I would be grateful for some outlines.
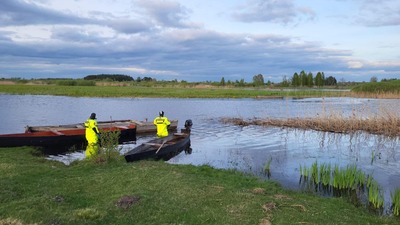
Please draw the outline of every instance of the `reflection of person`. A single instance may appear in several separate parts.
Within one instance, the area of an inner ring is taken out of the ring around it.
[[[95,113],[91,113],[90,117],[85,123],[86,130],[85,132],[85,136],[88,143],[86,150],[86,157],[89,158],[92,156],[97,154],[98,150],[98,141],[100,134],[97,126],[96,115]]]
[[[157,129],[157,136],[160,137],[164,137],[168,136],[168,128],[170,124],[170,122],[167,117],[164,117],[164,113],[165,112],[161,111],[159,112],[159,116],[155,118],[153,122]]]

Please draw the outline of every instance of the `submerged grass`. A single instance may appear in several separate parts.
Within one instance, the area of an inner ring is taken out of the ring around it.
[[[399,218],[370,214],[367,210],[353,206],[344,199],[334,198],[323,198],[310,194],[285,190],[274,182],[261,180],[235,171],[213,169],[207,166],[173,165],[158,161],[142,161],[131,163],[116,161],[100,164],[90,160],[77,161],[68,166],[59,162],[32,155],[33,148],[0,148],[0,224],[58,224],[205,224],[399,224]]]

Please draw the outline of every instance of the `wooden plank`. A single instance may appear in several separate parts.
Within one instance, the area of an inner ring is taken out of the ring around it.
[[[153,146],[157,146],[156,147],[163,145],[160,143],[143,143],[143,145]]]
[[[50,129],[51,132],[57,135],[62,135],[60,136],[64,135],[64,134],[56,130],[52,129]]]

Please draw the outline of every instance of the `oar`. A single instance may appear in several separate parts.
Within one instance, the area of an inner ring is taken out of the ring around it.
[[[157,150],[155,154],[157,154],[159,151],[167,141],[166,139],[164,142],[163,140],[163,142]]]

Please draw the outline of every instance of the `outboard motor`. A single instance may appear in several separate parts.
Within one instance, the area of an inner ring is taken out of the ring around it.
[[[193,124],[191,119],[189,119],[185,121],[185,125],[184,126],[185,128],[185,132],[190,132],[191,130],[191,128]]]

